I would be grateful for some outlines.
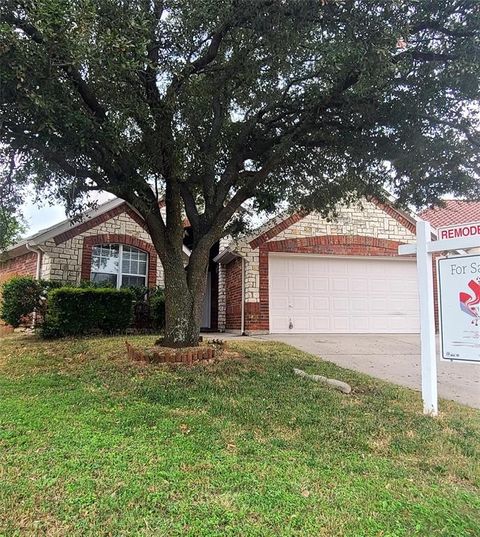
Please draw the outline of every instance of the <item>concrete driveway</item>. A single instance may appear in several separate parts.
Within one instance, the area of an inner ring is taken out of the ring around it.
[[[391,382],[418,390],[421,390],[420,361],[420,345],[419,336],[411,334],[379,335],[365,334],[290,334],[276,335],[256,336],[256,338],[281,341],[344,367],[368,374]],[[440,397],[457,401],[473,407],[480,408],[480,364],[467,364],[443,362],[438,361],[438,391]]]

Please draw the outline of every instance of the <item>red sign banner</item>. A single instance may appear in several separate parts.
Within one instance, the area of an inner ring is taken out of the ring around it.
[[[446,227],[442,227],[437,229],[437,237],[439,240],[478,236],[480,239],[480,222],[472,223],[455,225]]]

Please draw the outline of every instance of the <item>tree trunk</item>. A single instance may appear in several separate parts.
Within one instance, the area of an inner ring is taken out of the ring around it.
[[[164,345],[174,347],[181,347],[196,346],[199,340],[201,319],[206,283],[206,272],[208,261],[207,257],[204,270],[197,269],[194,274],[183,267],[183,262],[173,262],[167,256],[167,260],[164,264],[165,288],[165,309],[166,319]]]

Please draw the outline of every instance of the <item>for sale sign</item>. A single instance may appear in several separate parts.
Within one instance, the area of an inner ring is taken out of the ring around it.
[[[437,264],[440,323],[441,356],[443,360],[467,362],[480,362],[480,255],[466,255],[438,259]]]

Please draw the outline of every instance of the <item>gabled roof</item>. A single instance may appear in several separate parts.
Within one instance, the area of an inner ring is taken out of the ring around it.
[[[115,198],[99,205],[100,206],[85,212],[82,219],[74,222],[70,219],[66,219],[54,225],[44,229],[34,234],[23,239],[14,245],[8,248],[5,252],[10,257],[21,255],[28,250],[27,246],[34,246],[39,245],[65,232],[73,229],[96,217],[125,203],[121,198]]]
[[[241,257],[237,250],[238,242],[249,244],[252,249],[256,248],[261,244],[271,239],[281,232],[308,215],[308,212],[288,212],[286,211],[274,217],[247,235],[243,237],[239,241],[235,239],[231,239],[230,243],[223,249],[219,253],[214,259],[215,262],[227,264],[237,257]],[[386,191],[384,201],[377,198],[369,198],[368,200],[390,216],[415,235],[418,217],[408,211],[395,207],[395,200]]]
[[[40,246],[48,240],[53,239],[59,244],[78,234],[82,233],[87,229],[94,227],[103,221],[98,218],[112,211],[112,217],[117,212],[123,212],[123,209],[141,225],[143,224],[143,220],[136,210],[131,207],[128,203],[119,198],[114,198],[93,209],[87,211],[83,214],[81,219],[73,221],[69,219],[64,220],[52,226],[23,239],[3,252],[9,259],[31,251],[32,247]],[[191,251],[185,246],[183,246],[184,254],[188,257]],[[164,207],[164,202],[162,199],[159,203],[160,207]]]
[[[422,219],[428,221],[435,228],[446,226],[480,221],[480,201],[459,200],[455,200],[446,200],[444,206],[440,207],[429,208],[421,212],[419,215]]]

